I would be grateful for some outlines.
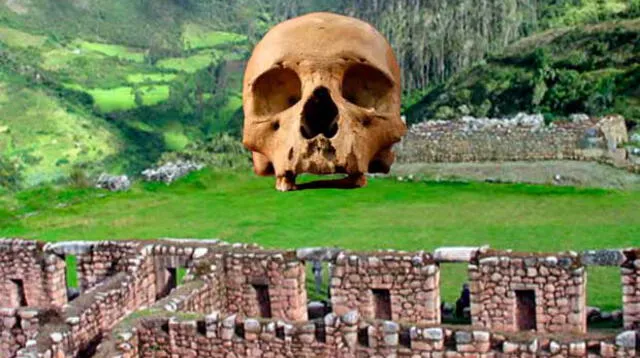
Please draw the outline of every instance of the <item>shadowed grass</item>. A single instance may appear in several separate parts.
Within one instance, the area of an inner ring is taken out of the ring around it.
[[[640,208],[640,192],[523,185],[495,185],[480,183],[425,182],[409,183],[377,178],[371,179],[367,188],[356,190],[314,190],[286,193],[275,192],[272,178],[258,178],[250,174],[203,171],[192,175],[169,187],[158,183],[139,185],[127,193],[108,194],[91,190],[80,192],[33,191],[20,194],[13,212],[17,215],[38,211],[37,215],[22,218],[0,229],[0,236],[18,236],[49,241],[174,237],[220,238],[236,242],[256,242],[266,247],[295,248],[307,246],[333,246],[361,250],[393,248],[403,250],[431,250],[443,246],[490,244],[494,248],[524,251],[554,251],[640,246],[640,222],[636,219]],[[589,269],[589,304],[609,309],[621,306],[620,278],[617,269]],[[445,301],[454,302],[465,276],[465,265],[443,265],[441,290]],[[55,207],[61,202],[70,203],[65,208]]]

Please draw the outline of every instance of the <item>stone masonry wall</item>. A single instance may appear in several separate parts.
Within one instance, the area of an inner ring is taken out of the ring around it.
[[[616,157],[621,156],[616,152],[624,152],[624,149],[617,149],[617,145],[629,140],[623,117],[616,116],[606,117],[602,119],[585,119],[572,122],[558,122],[551,125],[545,125],[542,117],[518,115],[514,118],[505,120],[465,118],[459,121],[429,121],[416,124],[411,127],[402,142],[397,147],[398,161],[403,162],[467,162],[500,161],[569,160],[605,160],[611,156]]]
[[[386,305],[384,297],[376,297],[376,293],[388,294],[390,302],[390,311],[382,314],[390,314],[388,318],[410,322],[436,324],[440,322],[439,267],[428,254],[423,252],[411,253],[396,253],[386,252],[367,253],[343,252],[337,257],[331,280],[331,300],[334,312],[338,314],[343,314],[351,310],[356,310],[364,317],[368,319],[376,319],[376,310],[389,310],[379,305]]]
[[[469,264],[472,324],[498,331],[517,331],[533,329],[539,332],[586,332],[586,273],[576,254],[548,255],[517,254],[490,250],[479,255],[478,260]]]
[[[53,272],[62,275],[62,281],[40,281],[39,301],[64,280],[64,255],[102,257],[107,261],[118,255],[115,273],[107,275],[68,304],[31,308],[0,307],[0,353],[11,352],[8,357],[63,357],[92,356],[92,350],[100,343],[98,358],[191,356],[206,357],[276,357],[280,356],[349,357],[413,356],[432,357],[517,357],[540,356],[575,357],[635,357],[640,341],[638,323],[640,249],[617,249],[547,254],[498,251],[483,247],[440,248],[433,253],[393,251],[353,252],[336,249],[308,248],[292,251],[265,250],[255,246],[223,243],[216,240],[174,240],[113,242],[102,245],[98,243],[61,243],[42,245],[30,241],[0,240],[0,255],[14,261],[0,261],[2,272],[18,258],[41,265],[35,272]],[[586,332],[586,266],[620,266],[622,271],[625,328],[629,331],[594,335]],[[469,264],[472,327],[452,328],[440,325],[439,266],[440,262],[465,262]],[[312,258],[332,262],[331,291],[332,313],[319,320],[308,321],[304,263]],[[158,275],[168,268],[187,268],[183,283],[163,297],[157,297]],[[123,318],[146,307],[150,309],[122,322]],[[99,247],[121,253],[98,255]],[[91,264],[100,271],[100,260],[92,259]]]
[[[225,254],[221,253],[215,256],[224,260],[225,281],[224,286],[226,291],[227,307],[227,312],[250,317],[264,317],[264,306],[261,313],[260,296],[260,288],[267,288],[262,293],[265,304],[269,306],[270,317],[294,321],[307,319],[307,312],[306,308],[307,300],[305,281],[306,274],[304,263],[296,258],[294,250],[290,252],[272,251],[262,251],[246,252],[238,251]]]
[[[0,357],[9,357],[14,356],[17,351],[25,345],[27,340],[33,339],[39,331],[40,325],[39,310],[28,308],[11,309],[3,307],[0,311],[0,353]]]
[[[621,267],[623,292],[623,315],[624,327],[627,329],[633,329],[640,330],[640,250],[628,250],[624,252],[626,260]]]
[[[61,306],[67,302],[65,262],[54,254],[44,253],[43,248],[44,244],[34,241],[12,240],[1,240],[0,245],[0,293],[0,308],[17,308],[21,306],[38,307]]]
[[[251,357],[305,357],[328,358],[409,357],[498,357],[511,358],[544,356],[551,357],[636,357],[637,350],[635,346],[636,332],[628,331],[608,338],[602,337],[597,339],[577,338],[565,340],[527,336],[510,336],[481,329],[409,326],[403,327],[392,321],[372,322],[361,319],[354,310],[340,317],[333,314],[326,316],[322,322],[292,324],[271,320],[266,321],[253,319],[239,320],[236,316],[222,317],[217,312],[200,319],[185,319],[177,317],[142,320],[134,329],[119,334],[115,352],[99,358],[117,357],[126,358],[149,357],[200,357],[204,358]],[[410,333],[403,337],[405,331]]]

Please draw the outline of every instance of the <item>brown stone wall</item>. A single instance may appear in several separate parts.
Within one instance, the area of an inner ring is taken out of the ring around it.
[[[629,250],[624,252],[626,260],[621,267],[623,296],[623,313],[624,327],[627,329],[636,329],[640,330],[640,250]]]
[[[429,255],[422,252],[414,253],[392,252],[377,252],[368,254],[351,252],[343,252],[337,257],[331,280],[331,300],[334,312],[338,314],[343,314],[351,310],[356,310],[364,317],[368,319],[377,318],[376,310],[380,311],[380,305],[386,305],[377,296],[378,292],[388,293],[390,301],[390,319],[421,323],[438,324],[440,320],[439,268]]]
[[[21,306],[36,307],[63,306],[67,301],[65,264],[63,260],[55,255],[43,253],[43,244],[35,241],[11,240],[0,239],[0,293],[0,308],[16,308]]]
[[[79,287],[81,291],[89,289],[108,278],[119,272],[124,272],[132,263],[128,260],[134,258],[139,252],[141,245],[136,242],[121,242],[105,241],[92,243],[86,252],[76,255],[77,261],[77,271],[79,282]]]
[[[268,299],[263,297],[270,307],[271,317],[295,321],[307,319],[307,299],[305,283],[305,265],[295,257],[295,252],[265,251],[236,251],[227,253],[221,253],[215,256],[224,260],[225,281],[224,286],[226,290],[227,312],[249,317],[262,317],[258,288],[267,287]]]
[[[547,255],[516,254],[509,252],[489,251],[479,255],[478,259],[469,265],[472,324],[498,331],[516,331],[534,329],[539,332],[586,332],[586,271],[575,254],[559,255]]]
[[[39,322],[39,316],[40,312],[38,310],[21,308],[21,309],[0,308],[0,357],[10,357],[15,355],[17,351],[25,345],[26,341],[35,337],[38,332],[40,327]]]
[[[468,124],[462,121],[423,122],[412,126],[403,140],[397,147],[398,161],[403,162],[465,162],[498,161],[564,160],[598,160],[609,157],[610,150],[615,150],[617,145],[628,140],[626,128],[623,117],[612,116],[598,120],[594,119],[572,122],[556,122],[552,126],[528,124],[496,123],[485,125]]]
[[[131,331],[119,333],[113,354],[99,355],[100,358],[115,357],[131,358],[144,357],[168,357],[172,356],[213,358],[272,357],[359,358],[378,357],[497,357],[514,358],[544,356],[561,357],[615,357],[619,358],[636,357],[637,349],[629,343],[635,342],[634,331],[624,332],[617,336],[593,338],[564,336],[563,340],[520,335],[512,337],[483,330],[466,328],[454,329],[439,327],[401,326],[393,322],[370,322],[361,320],[354,311],[340,317],[330,314],[322,321],[297,324],[288,324],[276,321],[240,320],[235,315],[222,319],[216,312],[203,319],[159,318],[143,320]]]

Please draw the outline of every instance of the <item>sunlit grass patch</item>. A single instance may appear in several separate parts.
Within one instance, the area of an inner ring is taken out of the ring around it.
[[[107,56],[117,57],[121,59],[137,62],[144,62],[144,55],[141,51],[132,49],[124,46],[108,44],[90,42],[84,41],[78,41],[76,44],[79,48],[83,50],[96,52],[101,53]]]
[[[215,60],[212,51],[205,51],[189,57],[184,57],[168,58],[158,61],[157,66],[161,68],[168,69],[190,73],[193,73],[214,63]]]
[[[83,89],[93,97],[96,106],[99,111],[105,113],[117,111],[122,111],[132,109],[137,107],[134,91],[132,87],[120,87],[111,89]],[[164,101],[169,98],[169,85],[157,85],[155,86],[145,86],[138,88],[142,95],[143,100],[142,104],[148,106],[155,105]]]
[[[185,49],[191,49],[210,48],[222,45],[243,43],[247,41],[247,37],[241,34],[219,31],[211,31],[201,26],[193,24],[188,24],[184,26],[183,39],[183,44]]]
[[[40,36],[34,35],[21,31],[6,27],[0,26],[0,41],[12,47],[41,47],[45,43],[47,38],[44,36]]]
[[[177,75],[168,73],[137,73],[135,74],[131,74],[127,76],[127,81],[132,84],[147,83],[164,83],[169,82],[175,79]]]

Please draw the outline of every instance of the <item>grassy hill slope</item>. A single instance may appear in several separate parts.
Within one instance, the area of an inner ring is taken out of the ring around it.
[[[428,91],[423,99],[406,111],[408,120],[412,123],[430,119],[454,119],[466,114],[478,116],[500,116],[512,114],[519,111],[544,113],[549,119],[580,112],[596,115],[618,112],[634,123],[640,120],[640,19],[606,22],[599,24],[549,30],[518,41],[507,48],[503,54],[489,57],[486,61],[456,75],[451,80]]]
[[[0,2],[0,162],[9,163],[19,180],[27,186],[66,177],[78,166],[134,173],[157,159],[162,152],[182,149],[189,143],[233,127],[230,122],[242,105],[239,101],[242,66],[227,66],[228,62],[242,61],[249,52],[247,36],[227,31],[223,20],[214,28],[196,12],[169,1],[109,1],[95,0],[60,2],[44,0]]]

